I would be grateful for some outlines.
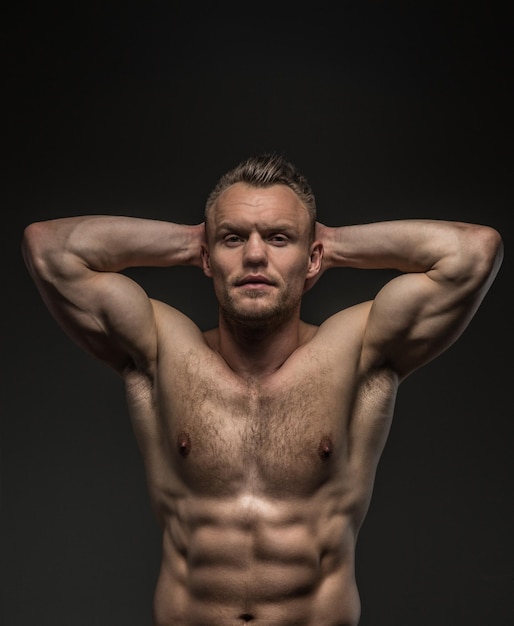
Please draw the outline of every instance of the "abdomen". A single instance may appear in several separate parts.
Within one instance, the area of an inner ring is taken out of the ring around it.
[[[353,572],[354,558],[354,543],[349,526],[345,534],[345,519],[324,520],[332,532],[339,526],[339,537],[327,538],[323,530],[323,515],[306,503],[278,502],[247,494],[232,500],[195,501],[191,508],[184,501],[184,526],[188,532],[179,532],[177,524],[181,525],[177,517],[165,534],[163,549],[163,562],[155,597],[156,626],[219,626],[248,624],[252,626],[356,626],[360,608]]]

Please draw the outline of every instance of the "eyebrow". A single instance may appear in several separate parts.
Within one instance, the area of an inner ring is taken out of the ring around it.
[[[268,224],[257,224],[257,229],[269,232],[298,232],[298,228],[297,223],[288,221],[286,222],[282,221],[280,222],[275,222]],[[228,231],[229,232],[235,231],[248,230],[247,225],[238,224],[228,221],[224,221],[219,223],[216,228],[216,232]],[[250,227],[253,228],[254,224]]]

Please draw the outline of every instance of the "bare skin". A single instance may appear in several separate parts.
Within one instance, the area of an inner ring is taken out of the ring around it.
[[[501,264],[502,246],[498,233],[491,228],[470,224],[417,220],[332,228],[317,224],[315,241],[309,239],[309,215],[294,193],[282,184],[259,190],[238,182],[223,193],[206,225],[189,226],[129,218],[91,216],[36,223],[26,229],[24,244],[26,263],[45,301],[60,324],[81,347],[116,370],[123,379],[132,423],[144,459],[151,501],[162,530],[162,563],[155,594],[154,619],[155,626],[357,626],[361,612],[354,572],[355,546],[370,501],[376,468],[389,431],[399,384],[412,372],[448,348],[464,331],[490,286]],[[218,328],[205,332],[170,305],[149,299],[142,289],[118,270],[135,265],[197,265],[212,278],[220,306]],[[328,267],[395,268],[401,273],[385,285],[373,301],[356,304],[315,327],[299,320],[301,297]]]

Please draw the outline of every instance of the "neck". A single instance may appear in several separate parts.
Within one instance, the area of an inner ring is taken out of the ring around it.
[[[288,358],[304,341],[304,329],[306,325],[296,316],[276,327],[252,328],[230,322],[224,317],[220,316],[216,348],[232,370],[241,376],[247,378],[264,377],[278,370]]]

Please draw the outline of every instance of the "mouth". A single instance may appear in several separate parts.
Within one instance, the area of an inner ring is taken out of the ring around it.
[[[260,288],[273,286],[274,284],[270,279],[265,276],[258,274],[260,275],[248,275],[244,277],[240,280],[236,282],[236,287],[255,288]]]

